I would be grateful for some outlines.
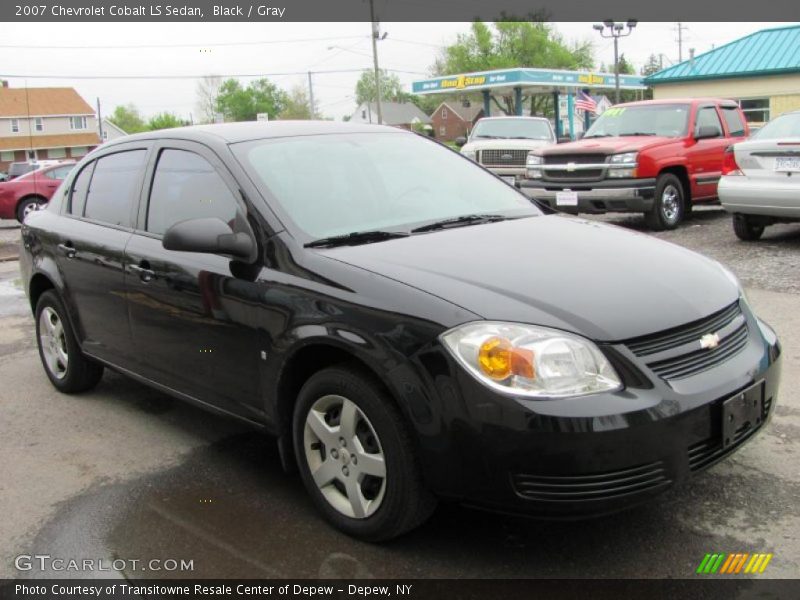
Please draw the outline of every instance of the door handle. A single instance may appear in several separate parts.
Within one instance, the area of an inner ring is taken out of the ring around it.
[[[150,265],[145,262],[144,262],[139,265],[128,265],[131,271],[138,274],[141,280],[146,283],[151,281],[156,278],[155,272],[147,267]]]
[[[58,250],[65,255],[67,259],[71,259],[75,257],[76,253],[76,250],[69,241],[68,243],[62,243],[57,246]]]

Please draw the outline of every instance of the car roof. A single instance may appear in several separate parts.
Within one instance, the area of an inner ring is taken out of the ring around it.
[[[329,121],[288,121],[257,122],[253,121],[180,127],[124,136],[102,146],[107,147],[132,141],[154,139],[179,139],[202,142],[221,142],[229,144],[262,139],[302,136],[359,133],[409,133],[405,130],[389,126]]]
[[[725,106],[739,106],[734,100],[721,98],[707,97],[697,97],[695,98],[670,98],[647,100],[624,103],[614,106],[634,106],[643,105],[666,104],[703,104],[710,103],[719,104]]]
[[[494,120],[513,119],[518,120],[522,119],[529,120],[533,120],[548,121],[547,117],[535,116],[513,115],[504,115],[500,116],[495,116],[483,117],[479,119],[479,121],[490,120]]]

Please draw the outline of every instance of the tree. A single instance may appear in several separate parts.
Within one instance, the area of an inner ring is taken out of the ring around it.
[[[290,119],[303,120],[307,120],[312,118],[307,90],[302,86],[297,85],[293,88],[287,96],[285,106],[277,118],[286,120]],[[317,118],[315,114],[313,118]]]
[[[618,67],[620,74],[634,74],[636,73],[635,69],[631,63],[629,63],[625,57],[623,52],[619,57]]]
[[[209,75],[202,78],[197,84],[196,90],[197,100],[197,110],[200,123],[214,123],[217,112],[217,100],[223,80],[219,76]]]
[[[645,77],[653,74],[661,70],[661,62],[659,57],[654,54],[650,54],[647,61],[642,68],[640,74]]]
[[[496,22],[490,25],[480,21],[474,22],[469,33],[459,34],[455,43],[445,47],[432,67],[433,75],[439,75],[509,68],[536,67],[567,69],[591,69],[594,65],[591,44],[587,41],[568,44],[555,29],[541,20],[541,16],[531,15],[533,20]],[[523,105],[530,101],[530,114],[552,112],[552,96],[546,95],[523,97]],[[515,114],[516,107],[513,93],[499,98],[491,97],[499,109],[508,114]]]
[[[247,87],[243,87],[237,79],[228,79],[221,84],[217,98],[217,112],[221,112],[227,121],[255,121],[258,113],[267,113],[270,119],[274,119],[285,109],[288,97],[286,93],[265,78],[252,81]]]
[[[410,95],[404,92],[401,82],[396,74],[390,74],[384,70],[380,70],[380,83],[381,99],[388,101],[406,101]],[[377,97],[375,82],[375,75],[374,70],[365,70],[356,84],[355,92],[357,105],[367,102],[374,102]]]
[[[123,106],[117,106],[111,115],[108,119],[117,126],[127,133],[130,134],[141,132],[148,129],[138,109],[132,104],[128,104]]]
[[[188,125],[188,122],[169,112],[162,112],[150,118],[146,125],[146,129],[151,131],[171,128],[180,127]]]

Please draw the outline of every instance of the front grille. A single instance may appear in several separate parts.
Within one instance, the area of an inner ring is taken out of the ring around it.
[[[672,482],[667,476],[663,462],[660,461],[621,470],[595,474],[564,476],[548,476],[525,474],[512,474],[512,483],[517,494],[527,499],[548,502],[578,502],[607,500],[654,490],[668,485]]]
[[[543,157],[545,165],[552,164],[565,164],[569,163],[582,164],[597,164],[604,163],[606,159],[606,155],[602,154],[548,154]]]
[[[491,149],[481,150],[479,156],[479,162],[484,165],[498,166],[503,167],[508,166],[512,167],[519,166],[525,166],[528,153],[528,150],[512,149],[505,150]]]
[[[542,178],[546,180],[555,181],[585,182],[596,181],[603,179],[604,169],[582,169],[573,171],[564,169],[544,169]]]
[[[667,380],[686,378],[711,368],[724,362],[745,348],[748,337],[747,324],[738,302],[704,319],[696,321],[680,327],[630,340],[625,344],[637,357],[642,358],[647,366],[660,377]],[[712,349],[706,349],[700,346],[700,340],[705,334],[717,333],[720,338],[718,346]]]

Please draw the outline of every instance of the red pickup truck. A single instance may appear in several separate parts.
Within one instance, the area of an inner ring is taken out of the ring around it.
[[[740,108],[734,101],[704,98],[659,100],[625,103],[607,109],[580,140],[534,150],[527,156],[526,177],[520,184],[527,194],[559,210],[572,213],[642,212],[652,229],[672,229],[691,214],[692,204],[717,200],[717,185],[721,175],[725,151],[730,145],[748,136],[748,126]]]

